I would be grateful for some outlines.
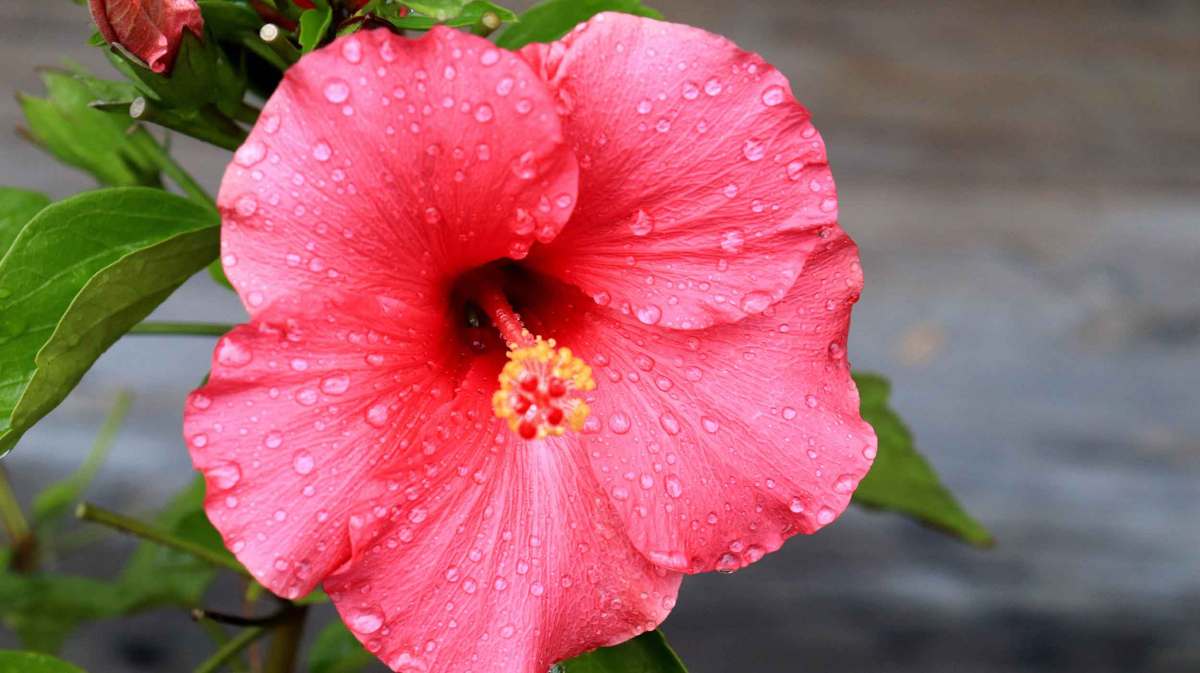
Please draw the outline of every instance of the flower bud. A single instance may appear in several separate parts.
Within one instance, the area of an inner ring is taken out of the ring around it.
[[[120,46],[146,63],[154,73],[165,73],[171,69],[180,46],[185,28],[198,37],[203,38],[203,21],[199,6],[195,0],[89,0],[90,10],[97,27],[106,41]]]

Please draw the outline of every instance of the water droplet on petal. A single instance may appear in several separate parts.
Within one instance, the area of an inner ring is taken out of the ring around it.
[[[661,309],[655,305],[648,305],[643,307],[639,307],[636,311],[636,316],[639,321],[647,325],[655,325],[660,321],[662,316]]]
[[[652,217],[642,209],[638,209],[634,216],[630,221],[629,225],[631,232],[634,236],[645,236],[652,232],[654,227],[654,221]]]
[[[762,102],[768,106],[776,106],[783,102],[785,98],[785,93],[783,88],[778,85],[772,85],[763,91],[761,98]]]
[[[241,475],[241,471],[240,466],[235,463],[229,462],[222,462],[214,465],[204,471],[206,478],[219,490],[227,490],[234,487],[240,481]]]
[[[670,497],[675,498],[681,497],[683,490],[682,484],[677,475],[670,475],[665,478],[664,483],[667,492]]]
[[[379,630],[383,625],[383,616],[379,613],[373,610],[369,610],[350,615],[347,621],[351,629],[360,634],[372,634]]]
[[[627,433],[631,426],[631,422],[628,416],[621,412],[616,412],[609,417],[608,424],[611,431],[616,434],[621,435]]]
[[[836,517],[836,513],[831,508],[823,507],[818,511],[817,518],[818,525],[826,525],[832,522]]]
[[[348,390],[350,383],[350,379],[347,373],[339,372],[330,375],[322,379],[320,386],[322,391],[331,395],[339,395],[344,393]]]
[[[339,78],[332,78],[325,83],[323,91],[326,99],[329,103],[339,104],[344,102],[349,98],[350,92],[350,87],[345,81]]]
[[[319,142],[313,146],[312,155],[316,160],[324,162],[330,159],[332,152],[330,146],[324,142]]]
[[[747,160],[754,162],[761,160],[765,154],[765,143],[757,138],[749,138],[744,141],[743,148],[743,154]]]
[[[293,468],[296,473],[303,476],[311,473],[315,466],[315,461],[312,455],[306,451],[301,451],[296,453],[293,459]]]
[[[741,305],[742,310],[749,314],[756,314],[761,313],[767,309],[771,304],[772,299],[770,295],[764,292],[755,291],[748,293],[742,298]]]
[[[488,103],[482,103],[475,109],[474,116],[478,122],[483,123],[489,122],[493,119],[494,113],[493,108]]]

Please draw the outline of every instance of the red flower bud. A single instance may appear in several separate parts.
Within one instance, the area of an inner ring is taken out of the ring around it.
[[[185,27],[198,37],[203,37],[203,21],[199,7],[195,0],[89,0],[90,10],[97,27],[107,42],[120,45],[131,53],[144,61],[153,72],[162,73],[169,71],[178,52]]]

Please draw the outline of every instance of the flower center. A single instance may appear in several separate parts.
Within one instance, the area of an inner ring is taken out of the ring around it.
[[[530,333],[497,285],[485,282],[478,285],[473,298],[489,317],[508,345],[508,360],[498,377],[499,389],[494,392],[492,402],[495,415],[506,421],[510,428],[521,437],[528,440],[562,435],[568,428],[579,432],[591,411],[583,396],[596,388],[590,366],[568,348],[558,347],[554,339],[545,339]]]

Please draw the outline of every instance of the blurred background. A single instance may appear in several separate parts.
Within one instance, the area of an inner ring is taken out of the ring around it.
[[[849,346],[855,368],[884,372],[894,381],[894,403],[951,489],[999,539],[995,549],[978,551],[893,516],[854,510],[818,536],[792,539],[782,551],[735,575],[691,577],[665,630],[693,673],[1088,671],[1198,671],[1200,663],[1200,5],[1189,0],[1102,2],[804,2],[789,0],[655,0],[667,18],[723,33],[782,69],[826,138],[839,191],[843,226],[860,242],[867,281]],[[206,371],[213,340],[130,337],[114,346],[63,405],[31,433],[5,462],[24,498],[78,466],[118,389],[132,388],[139,397],[90,498],[125,512],[149,511],[190,479],[190,464],[178,433],[183,397]],[[86,9],[65,0],[2,0],[0,9],[0,89],[41,92],[33,67],[72,58],[106,72],[102,56],[84,43],[91,30]],[[186,615],[168,612],[85,628],[65,650],[66,657],[95,671],[172,672],[191,668],[209,648]],[[0,184],[38,189],[59,198],[92,187],[91,180],[56,164],[12,133],[0,133]],[[159,309],[159,319],[239,321],[243,314],[234,296],[201,276]],[[180,140],[177,153],[214,191],[229,154]],[[129,547],[113,545],[114,556],[87,559],[89,572],[113,572]],[[0,105],[0,129],[21,124],[17,104]]]

